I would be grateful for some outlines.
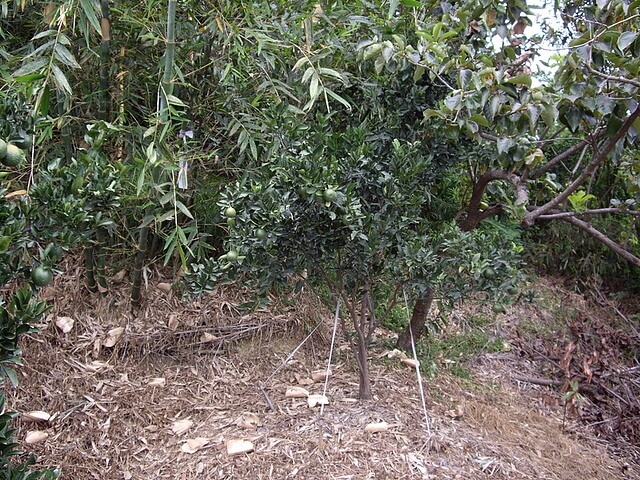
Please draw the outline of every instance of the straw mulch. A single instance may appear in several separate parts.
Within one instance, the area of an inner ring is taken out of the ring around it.
[[[237,307],[250,298],[234,289],[221,289],[204,298],[182,301],[172,293],[148,286],[146,307],[135,315],[130,314],[125,292],[97,299],[86,294],[71,273],[60,278],[46,294],[55,300],[55,308],[38,334],[25,339],[21,383],[11,398],[11,407],[21,412],[40,410],[53,415],[48,422],[17,421],[21,441],[32,430],[47,432],[46,440],[22,447],[36,454],[41,465],[60,466],[67,479],[359,479],[575,479],[613,479],[634,478],[624,459],[610,457],[604,446],[563,430],[563,408],[532,398],[529,386],[519,385],[499,367],[517,358],[512,351],[478,360],[472,380],[462,380],[444,374],[424,381],[428,412],[426,421],[414,370],[386,355],[391,341],[390,333],[380,329],[376,345],[371,350],[371,371],[375,400],[357,402],[357,380],[352,353],[339,339],[325,393],[330,403],[323,408],[309,407],[306,398],[287,398],[284,391],[293,386],[305,387],[311,394],[323,394],[324,382],[311,380],[312,373],[327,366],[333,316],[309,293],[273,300],[268,308],[245,314]],[[254,447],[250,453],[230,455],[227,449],[229,440],[246,440]],[[387,431],[366,433],[367,425],[386,421]],[[55,324],[63,316],[74,321],[68,334]],[[289,355],[317,325],[321,325],[297,353]]]

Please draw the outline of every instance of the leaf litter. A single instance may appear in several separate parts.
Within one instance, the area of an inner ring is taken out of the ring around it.
[[[324,412],[309,407],[308,398],[323,392],[313,384],[296,385],[300,379],[322,381],[332,315],[311,295],[304,291],[284,303],[272,298],[271,307],[246,314],[238,307],[251,298],[244,292],[227,288],[217,290],[210,296],[183,302],[150,288],[146,304],[136,316],[130,315],[125,288],[117,302],[77,294],[83,287],[71,276],[56,280],[55,317],[69,316],[75,320],[73,329],[64,333],[50,321],[35,338],[25,338],[23,377],[17,390],[12,393],[11,407],[24,412],[48,412],[50,418],[34,431],[34,421],[18,420],[19,438],[34,439],[24,449],[36,453],[39,465],[60,466],[68,479],[144,479],[249,478],[264,479],[299,478],[314,479],[363,478],[452,479],[462,478],[529,479],[608,479],[637,478],[627,459],[608,455],[607,445],[575,427],[571,433],[564,429],[565,411],[557,402],[540,402],[542,388],[515,382],[510,376],[514,364],[521,365],[513,350],[479,357],[472,379],[461,379],[445,373],[425,381],[432,435],[427,437],[414,371],[398,362],[386,360],[383,345],[373,346],[370,353],[374,401],[357,402],[357,376],[349,349],[341,347],[331,369]],[[269,409],[258,386],[276,369],[319,320],[327,324],[265,387],[276,409]],[[304,386],[309,395],[287,397],[287,389]],[[114,344],[108,348],[104,339],[118,336]],[[558,396],[547,388],[543,395]]]

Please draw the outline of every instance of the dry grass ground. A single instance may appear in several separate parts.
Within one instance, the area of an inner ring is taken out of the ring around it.
[[[515,350],[482,355],[473,363],[471,379],[461,379],[445,373],[424,381],[428,410],[428,431],[414,369],[386,356],[383,340],[371,352],[374,401],[357,402],[357,378],[351,353],[343,344],[338,345],[326,394],[330,403],[323,408],[308,406],[306,398],[285,398],[289,386],[302,386],[314,394],[323,394],[324,383],[310,383],[311,371],[326,368],[333,315],[306,293],[245,316],[235,307],[247,299],[232,290],[219,290],[209,297],[183,302],[170,293],[149,289],[147,307],[136,316],[129,314],[127,302],[116,295],[98,300],[85,295],[72,274],[60,277],[46,294],[55,299],[55,309],[38,335],[26,339],[20,387],[13,394],[12,407],[21,412],[41,410],[53,415],[49,422],[18,421],[20,440],[31,430],[46,431],[47,440],[23,447],[37,455],[40,464],[61,466],[66,479],[333,479],[618,479],[639,478],[623,457],[612,458],[605,445],[576,428],[563,428],[563,410],[555,391],[515,381],[510,374],[524,362]],[[230,456],[225,445],[236,438],[253,442],[254,452]],[[322,326],[294,356],[284,360],[319,322]],[[388,422],[388,432],[365,433],[369,422]],[[60,316],[75,320],[67,334],[54,324]],[[259,388],[263,383],[274,410]]]

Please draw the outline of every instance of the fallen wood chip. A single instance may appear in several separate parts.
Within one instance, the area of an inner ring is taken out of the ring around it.
[[[29,444],[33,444],[40,443],[44,441],[48,438],[49,434],[47,432],[43,431],[28,431],[25,437],[25,443]]]
[[[189,439],[181,446],[181,450],[186,453],[192,454],[196,452],[209,443],[209,439],[202,437],[198,437],[193,439]]]
[[[311,377],[314,382],[322,382],[326,380],[330,375],[331,377],[331,370],[317,370],[313,372],[312,373]]]
[[[388,423],[383,421],[384,422],[377,422],[369,423],[369,424],[365,426],[365,432],[370,433],[384,432],[388,431],[389,427]]]
[[[252,442],[245,440],[233,440],[233,439],[226,442],[227,453],[230,455],[237,455],[245,453],[249,453],[254,450],[254,446]]]
[[[166,384],[166,379],[163,377],[156,377],[158,378],[154,378],[148,382],[148,385],[151,386],[157,386],[164,387]]]
[[[104,340],[103,345],[108,348],[113,347],[119,341],[123,334],[125,329],[122,327],[117,327],[112,329],[107,332],[107,338]]]
[[[415,360],[411,358],[403,358],[402,357],[401,362],[413,368],[415,368],[419,366],[420,365],[419,361]]]
[[[193,426],[193,422],[189,419],[184,419],[174,422],[174,423],[172,427],[172,431],[177,435],[180,435],[184,433],[188,430]]]
[[[313,394],[315,395],[309,395],[308,398],[308,404],[310,408],[312,408],[319,405],[325,405],[329,404],[329,402],[328,398],[324,395],[319,395]]]
[[[74,323],[74,319],[70,317],[64,316],[59,316],[61,317],[57,317],[56,324],[56,325],[64,334],[68,333],[73,329]]]
[[[46,422],[50,420],[51,416],[49,413],[42,411],[33,411],[27,412],[22,414],[21,417],[24,421],[29,422]]]
[[[290,387],[286,389],[285,397],[288,398],[304,398],[309,397],[309,391],[304,388],[300,387]]]

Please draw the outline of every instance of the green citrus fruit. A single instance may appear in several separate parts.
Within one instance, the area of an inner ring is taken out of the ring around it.
[[[503,305],[499,304],[494,304],[492,308],[492,311],[497,314],[506,312],[505,311],[505,307]]]
[[[228,225],[232,227],[236,225],[237,222],[236,222],[235,218],[227,218],[226,222],[227,222]]]
[[[332,189],[326,189],[324,192],[323,197],[326,203],[327,202],[334,202],[337,200],[338,196],[336,191]]]
[[[0,159],[2,159],[5,157],[7,150],[7,142],[2,139],[0,139]]]
[[[267,237],[268,236],[266,231],[263,229],[260,228],[256,230],[256,237],[260,240],[265,240]]]
[[[238,258],[238,253],[234,250],[230,250],[226,255],[226,259],[231,262],[234,261],[236,261]]]
[[[41,287],[48,285],[53,279],[53,274],[51,270],[42,266],[38,266],[31,270],[31,279],[36,286]]]
[[[225,209],[224,214],[227,218],[235,218],[237,213],[235,209],[233,207],[229,207]]]
[[[7,166],[16,167],[20,165],[25,159],[25,154],[23,150],[12,144],[7,144],[5,157],[2,159],[2,163]]]
[[[514,286],[512,286],[507,289],[507,293],[510,295],[515,295],[519,293],[519,290]]]

